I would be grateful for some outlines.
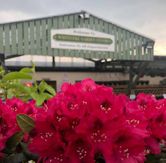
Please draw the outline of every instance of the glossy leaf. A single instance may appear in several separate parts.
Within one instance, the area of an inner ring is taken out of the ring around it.
[[[54,96],[55,95],[55,91],[53,87],[52,89],[52,86],[48,85],[45,81],[41,81],[40,85],[39,83],[39,88],[40,92],[42,92],[46,91],[50,93],[50,94]]]
[[[25,67],[26,68],[22,68],[19,72],[26,73],[33,73],[34,71],[34,69],[33,68],[29,68]]]
[[[29,160],[25,157],[24,153],[19,153],[15,154],[12,154],[2,160],[1,159],[2,163],[23,163],[24,161],[24,163],[28,161]]]
[[[43,94],[39,94],[35,92],[33,92],[32,94],[31,92],[31,97],[36,101],[36,105],[39,106],[43,104],[43,103],[46,99],[44,95]]]
[[[16,132],[15,134],[8,139],[6,143],[6,147],[11,150],[11,149],[15,148],[22,139],[24,134],[22,133],[24,132]]]
[[[16,120],[17,118],[17,122],[19,126],[24,133],[28,133],[29,132],[34,128],[35,124],[33,119],[28,116],[24,114],[21,114],[17,115],[17,116]]]
[[[10,80],[23,79],[27,79],[31,80],[32,78],[32,76],[26,73],[20,72],[11,72],[7,74],[3,77],[3,79],[1,80],[6,81]]]

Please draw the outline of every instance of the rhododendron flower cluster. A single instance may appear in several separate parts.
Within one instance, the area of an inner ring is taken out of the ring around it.
[[[39,156],[39,162],[50,163],[94,163],[100,156],[104,159],[106,163],[143,163],[146,159],[146,155],[151,154],[160,154],[160,144],[166,140],[166,99],[158,100],[152,95],[139,94],[135,100],[130,100],[126,95],[122,94],[117,95],[113,92],[112,88],[95,84],[94,80],[86,79],[74,84],[64,83],[60,92],[54,97],[45,102],[42,107],[39,108],[35,107],[34,101],[25,103],[18,99],[7,100],[4,102],[0,101],[0,154],[5,147],[5,143],[9,137],[13,135],[15,132],[20,130],[16,122],[16,115],[21,113],[29,115],[35,121],[35,126],[28,135],[27,142],[29,151]]]
[[[2,151],[5,147],[6,142],[11,136],[15,134],[15,133],[20,131],[20,129],[16,121],[16,115],[22,113],[31,116],[37,112],[37,110],[35,106],[35,102],[33,101],[26,103],[19,99],[15,98],[11,99],[8,99],[5,101],[0,100],[0,157],[1,159]]]

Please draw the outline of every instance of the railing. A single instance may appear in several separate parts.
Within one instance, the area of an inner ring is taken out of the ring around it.
[[[166,86],[152,85],[147,85],[145,86],[137,86],[133,89],[132,90],[133,94],[143,93],[154,94],[156,96],[163,96],[163,94],[166,94]],[[126,93],[127,91],[127,86],[113,86],[115,92],[118,93]]]

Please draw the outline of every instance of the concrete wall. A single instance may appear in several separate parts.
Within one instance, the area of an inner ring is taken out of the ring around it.
[[[78,81],[87,78],[91,78],[96,81],[113,81],[128,80],[128,74],[114,73],[102,72],[104,73],[90,72],[36,72],[38,73],[34,74],[34,79],[39,80],[43,80],[41,79],[48,80],[56,80],[57,84],[57,90],[59,90],[61,85],[63,82],[67,82],[74,83],[76,81]]]
[[[120,73],[100,72],[38,72],[34,74],[34,79],[39,80],[48,80],[52,81],[52,80],[56,81],[57,85],[57,90],[60,90],[61,84],[64,82],[68,82],[73,83],[76,81],[78,81],[87,78],[91,78],[96,81],[116,81],[127,80],[129,79],[129,75],[128,74]],[[155,84],[159,84],[163,77],[155,77],[145,76],[140,79],[140,80],[144,80],[146,81],[148,80],[151,85]]]

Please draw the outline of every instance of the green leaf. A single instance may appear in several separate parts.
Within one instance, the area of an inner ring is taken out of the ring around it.
[[[22,133],[24,132],[16,132],[15,134],[8,139],[6,143],[6,147],[10,150],[11,150],[17,146],[18,144],[22,139],[24,134]]]
[[[28,93],[30,93],[31,89],[30,87],[25,86],[21,83],[11,83],[9,87],[9,88],[14,89],[16,89],[16,91]]]
[[[33,77],[29,74],[21,72],[11,72],[7,74],[3,77],[3,79],[1,80],[6,81],[10,80],[23,79],[27,79],[31,80],[32,78]]]
[[[39,85],[39,89],[41,93],[42,92],[46,91],[53,95],[54,96],[55,95],[55,91],[54,88],[49,85],[44,81],[41,81]]]
[[[43,103],[46,99],[46,98],[43,94],[39,94],[34,92],[32,94],[31,92],[31,97],[36,101],[36,105],[39,106],[43,104]]]
[[[28,149],[28,144],[23,142],[20,142],[20,145],[22,149],[24,154],[26,157],[27,158],[29,159],[27,160],[38,160],[39,159],[38,155],[35,154],[30,152]],[[35,163],[34,161],[33,163]]]
[[[47,84],[46,86],[46,90],[51,94],[52,94],[54,97],[56,93],[53,87]]]
[[[52,97],[53,97],[51,94],[43,92],[41,93],[32,92],[31,94],[30,94],[32,98],[36,101],[36,105],[39,106],[41,106],[45,100],[47,100],[51,98]]]
[[[38,96],[38,100],[37,98],[36,103],[37,106],[41,106],[45,100],[45,97],[41,96]]]
[[[0,68],[0,76],[3,76],[5,73],[5,71],[3,67],[1,65]]]
[[[30,95],[34,100],[37,100],[39,95],[37,95],[39,94],[35,92],[31,92]]]
[[[159,163],[160,157],[160,155],[150,154],[145,157],[147,158],[145,162],[146,163]]]
[[[26,156],[25,157],[24,153],[14,153],[16,154],[12,154],[7,157],[5,157],[0,161],[3,163],[24,163],[29,161],[28,157],[27,159]]]
[[[45,97],[45,100],[47,100],[53,97],[51,94],[47,93],[43,92],[45,93],[43,93],[40,95]]]
[[[46,85],[45,87],[46,83],[42,80],[39,85],[38,88],[40,92],[44,92]]]
[[[26,102],[32,99],[31,96],[27,95],[24,95],[20,97],[24,102]]]
[[[16,97],[16,94],[12,92],[14,91],[12,89],[8,89],[7,92],[7,98],[9,98],[9,99],[13,97]]]
[[[35,124],[33,119],[28,116],[24,114],[18,114],[16,120],[17,118],[17,122],[19,126],[24,133],[28,133],[29,132],[34,128]]]
[[[34,71],[34,69],[33,68],[29,68],[25,67],[27,68],[23,68],[18,72],[27,73],[33,73]]]
[[[18,97],[22,99],[24,99],[24,101],[28,101],[26,100],[30,99],[31,95],[30,97],[31,88],[29,87],[24,86],[22,83],[18,83],[19,82],[15,83],[10,83],[10,84],[7,91],[7,96],[8,98],[12,98],[13,96]],[[23,97],[27,96],[26,97],[26,98]]]

